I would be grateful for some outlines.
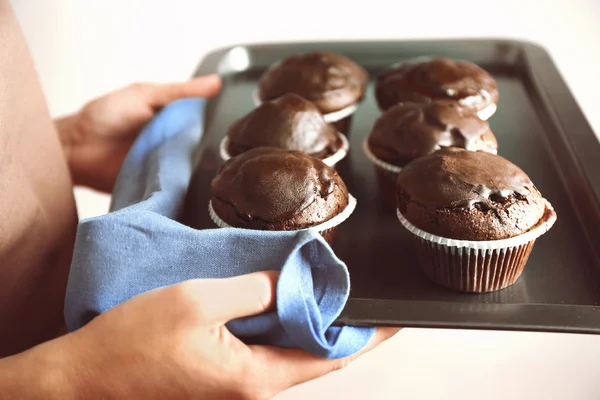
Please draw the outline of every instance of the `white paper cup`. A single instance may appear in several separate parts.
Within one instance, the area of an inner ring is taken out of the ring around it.
[[[530,230],[520,235],[507,239],[488,241],[473,241],[452,239],[434,235],[417,228],[411,223],[397,209],[397,215],[400,222],[408,231],[412,233],[420,266],[428,277],[438,284],[456,291],[472,293],[482,293],[498,291],[514,284],[522,274],[530,253],[536,240],[550,229],[558,218],[549,201],[544,200],[546,207],[546,211],[538,223]]]
[[[389,163],[388,163],[376,157],[371,151],[368,144],[368,139],[365,139],[362,144],[362,148],[363,152],[375,168],[378,185],[382,199],[388,204],[395,207],[396,201],[396,182],[398,175],[403,168]]]
[[[495,104],[490,104],[490,105],[483,109],[477,112],[477,116],[482,120],[487,120],[495,113],[497,109],[497,105]]]
[[[340,161],[346,157],[349,151],[350,145],[348,139],[342,134],[338,131],[338,136],[342,143],[340,149],[330,156],[321,160],[328,166],[333,167]],[[222,160],[226,161],[231,158],[231,156],[228,150],[229,146],[229,139],[226,135],[220,142],[219,151]]]
[[[338,229],[340,224],[349,218],[356,208],[357,202],[353,196],[349,194],[348,197],[348,204],[344,210],[339,214],[328,220],[320,224],[308,228],[297,230],[299,231],[314,230],[321,234],[326,241],[331,245],[333,244]],[[232,227],[220,218],[216,213],[212,205],[212,201],[209,201],[208,212],[213,222],[220,228],[228,228]]]
[[[348,134],[350,125],[350,119],[358,108],[358,103],[355,103],[340,110],[325,114],[323,114],[323,117],[326,122],[333,125],[342,133],[346,135]],[[255,107],[261,106],[262,102],[259,95],[258,89],[255,89],[252,93],[252,99]]]
[[[479,90],[477,95],[471,96],[458,100],[459,106],[467,108],[471,108],[475,102],[479,101],[481,97],[486,101],[490,103],[487,107],[481,110],[476,113],[478,117],[482,120],[486,120],[490,118],[497,110],[497,106],[495,103],[491,103],[492,97],[488,91],[482,89]]]

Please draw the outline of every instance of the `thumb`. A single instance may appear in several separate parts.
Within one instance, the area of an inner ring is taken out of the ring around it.
[[[279,273],[275,271],[264,271],[223,279],[201,279],[188,281],[188,288],[192,291],[195,302],[202,311],[205,323],[209,324],[222,325],[233,319],[262,313],[274,307],[276,298],[275,291]]]
[[[221,80],[218,75],[214,74],[194,78],[188,81],[182,82],[162,84],[150,84],[147,89],[148,93],[148,100],[151,107],[156,108],[160,108],[168,104],[173,101],[183,98],[190,97],[211,97],[218,93],[221,87]]]

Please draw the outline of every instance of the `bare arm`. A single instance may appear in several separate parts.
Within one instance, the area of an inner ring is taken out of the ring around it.
[[[324,360],[298,349],[287,349],[264,346],[248,346],[232,335],[224,325],[228,320],[261,313],[275,308],[275,290],[278,274],[273,272],[260,272],[232,278],[196,280],[154,290],[136,297],[99,316],[80,330],[36,347],[20,355],[0,360],[0,399],[124,399],[243,399],[256,400],[269,399],[285,389],[343,368],[360,354],[344,359]],[[394,328],[379,329],[362,354],[397,332]]]
[[[23,353],[0,360],[0,399],[14,399],[25,398],[33,400],[38,399],[45,399],[49,400],[60,399],[68,400],[77,398],[78,384],[77,377],[75,373],[77,367],[70,362],[69,354],[66,350],[66,338],[59,338],[33,348]]]

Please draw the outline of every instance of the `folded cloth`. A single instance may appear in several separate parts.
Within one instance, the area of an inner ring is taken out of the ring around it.
[[[79,224],[65,301],[65,319],[70,332],[80,328],[96,316],[137,295],[152,289],[195,278],[225,278],[263,270],[280,270],[276,292],[276,311],[229,321],[227,328],[244,342],[303,349],[323,358],[347,357],[363,348],[374,333],[374,327],[331,326],[348,300],[350,285],[348,270],[319,234],[310,230],[291,232],[273,232],[233,228],[193,229],[176,221],[182,210],[192,171],[192,154],[201,137],[204,99],[191,98],[177,101],[164,108],[143,130],[126,157],[115,186],[109,214],[84,220]]]

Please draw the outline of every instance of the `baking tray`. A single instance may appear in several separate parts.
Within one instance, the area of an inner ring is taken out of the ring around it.
[[[202,62],[194,75],[217,73],[224,78],[222,93],[208,102],[205,112],[205,134],[195,154],[197,166],[188,194],[182,222],[199,229],[214,227],[206,212],[210,183],[220,165],[218,146],[230,123],[253,109],[251,94],[261,74],[268,66],[287,55],[315,50],[330,50],[347,56],[367,69],[372,74],[366,97],[354,117],[350,133],[351,151],[336,167],[359,204],[355,213],[341,227],[333,249],[350,269],[352,289],[346,306],[336,323],[358,325],[394,325],[399,326],[600,333],[600,265],[598,252],[600,245],[600,144],[546,51],[530,43],[502,40],[460,40],[456,41],[409,41],[288,43],[233,46],[210,53]],[[559,218],[552,230],[537,241],[524,272],[518,282],[510,288],[491,294],[463,294],[450,291],[431,283],[420,270],[411,248],[409,234],[401,227],[392,211],[382,206],[373,169],[361,150],[361,143],[380,114],[373,97],[373,78],[386,66],[404,59],[424,55],[438,55],[475,62],[493,74],[498,83],[500,95],[497,111],[489,121],[499,143],[499,153],[522,168],[556,209]]]

